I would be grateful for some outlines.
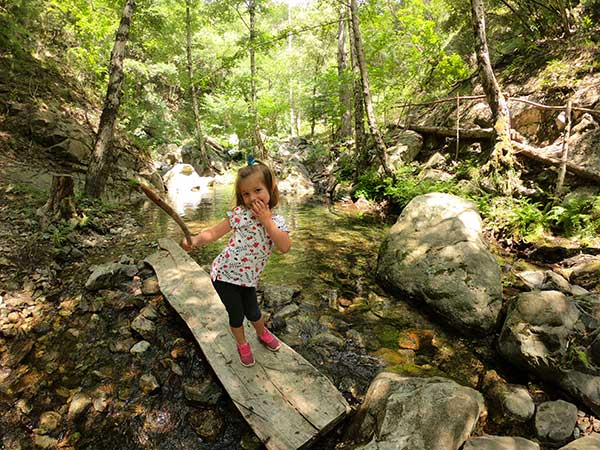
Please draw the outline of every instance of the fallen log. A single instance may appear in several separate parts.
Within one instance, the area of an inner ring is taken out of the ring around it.
[[[183,220],[175,210],[164,200],[147,185],[141,181],[139,185],[141,189],[148,197],[151,200],[168,214],[179,226],[182,230],[185,236],[186,241],[191,248],[192,243],[191,234],[189,229]]]
[[[209,145],[215,150],[221,153],[221,154],[225,154],[227,151],[227,149],[217,142],[214,138],[205,135],[204,139],[205,143]]]
[[[560,159],[540,154],[537,148],[521,143],[513,141],[512,144],[514,151],[517,155],[522,155],[535,160],[554,166],[560,167],[561,163],[562,163]],[[600,183],[600,174],[591,171],[579,165],[570,162],[566,162],[566,170],[573,174],[594,182]]]
[[[456,138],[457,134],[457,128],[452,128],[414,125],[410,124],[408,129],[421,134],[431,134],[446,137],[451,137]],[[459,139],[491,139],[495,137],[495,132],[492,128],[470,129],[463,129],[459,128],[458,131]]]

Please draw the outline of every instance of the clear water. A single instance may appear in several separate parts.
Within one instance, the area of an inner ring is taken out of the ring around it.
[[[274,252],[261,278],[261,282],[290,286],[300,289],[305,299],[317,296],[330,289],[336,289],[346,297],[354,297],[360,292],[364,283],[369,283],[376,263],[378,248],[388,226],[370,216],[363,215],[355,209],[345,208],[341,205],[329,205],[319,201],[299,202],[283,198],[274,211],[286,217],[293,248],[286,254]],[[209,191],[198,205],[184,210],[185,220],[193,234],[213,225],[224,219],[227,211],[234,207],[232,186],[218,186]],[[214,258],[225,246],[228,235],[217,241],[195,250],[191,254],[199,264],[210,264]],[[157,237],[166,235],[178,241],[183,240],[183,235],[175,223],[162,212],[154,223],[154,231]],[[362,286],[357,289],[357,282]]]

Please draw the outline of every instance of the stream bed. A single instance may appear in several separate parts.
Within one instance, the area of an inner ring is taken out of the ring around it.
[[[140,262],[157,248],[156,240],[164,236],[180,241],[183,235],[171,219],[154,205],[146,202],[102,234],[86,230],[84,256],[67,255],[60,267],[41,267],[28,279],[3,289],[0,298],[0,355],[0,448],[10,450],[46,448],[102,450],[106,449],[133,450],[143,449],[254,450],[264,448],[223,390],[184,323],[152,283],[153,271]],[[259,292],[267,288],[292,288],[295,311],[283,321],[269,321],[278,336],[331,379],[353,407],[359,406],[375,374],[384,369],[407,375],[441,375],[478,389],[487,370],[494,369],[506,376],[493,349],[493,341],[470,341],[442,328],[411,304],[388,296],[373,278],[379,245],[389,227],[375,214],[363,213],[351,204],[328,204],[320,201],[286,202],[284,198],[276,210],[286,218],[292,239],[292,250],[286,254],[273,254],[262,277]],[[218,186],[205,193],[198,205],[183,210],[193,234],[221,220],[231,207],[232,187]],[[115,262],[137,266],[138,274],[122,283],[96,290],[83,289],[91,265]],[[330,431],[314,448],[328,450],[349,448],[343,438],[349,419]],[[201,266],[209,265],[225,244],[224,239],[190,253]],[[149,330],[133,329],[132,324],[142,317],[153,323]],[[510,382],[529,384],[523,375],[511,373]],[[264,312],[272,317],[278,311],[265,306]],[[503,431],[486,427],[485,432]],[[531,430],[520,430],[524,437]]]

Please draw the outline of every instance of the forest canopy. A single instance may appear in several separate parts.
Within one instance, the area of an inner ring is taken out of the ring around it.
[[[338,54],[340,20],[349,23],[344,4],[335,0],[305,1],[229,0],[225,1],[177,0],[137,0],[126,55],[123,101],[119,113],[119,125],[137,145],[152,150],[165,143],[181,144],[194,135],[194,116],[188,94],[191,83],[194,87],[204,134],[217,138],[226,147],[232,135],[239,139],[241,149],[251,145],[254,121],[268,140],[289,135],[318,135],[327,140],[336,139],[345,109],[339,92],[352,82],[353,75],[350,63],[339,71]],[[476,72],[469,2],[452,0],[358,1],[358,13],[376,117],[381,122],[393,121],[400,113],[399,105],[416,98],[426,100],[439,97]],[[110,55],[124,2],[115,0],[1,0],[0,5],[0,35],[5,51],[17,55],[27,55],[59,68],[98,104],[107,84]],[[536,47],[542,39],[562,38],[575,31],[592,27],[599,17],[600,3],[596,0],[573,1],[551,0],[541,6],[534,0],[491,0],[486,3],[491,59],[500,64],[508,54],[513,58]],[[193,75],[191,81],[186,65],[186,20],[191,33],[190,46]],[[255,53],[255,112],[252,107],[252,75],[249,57],[251,48]],[[255,8],[254,37],[250,40],[249,6]]]

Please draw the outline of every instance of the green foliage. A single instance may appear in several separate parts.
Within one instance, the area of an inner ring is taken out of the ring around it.
[[[474,198],[483,217],[487,225],[495,235],[500,238],[507,238],[517,241],[532,241],[541,237],[547,225],[547,221],[541,203],[535,202],[527,198],[499,197],[486,196]]]
[[[368,170],[359,176],[353,192],[354,197],[358,197],[362,196],[370,200],[381,201],[385,199],[391,202],[396,206],[402,209],[415,197],[421,195],[433,192],[445,192],[449,193],[458,191],[455,183],[450,181],[439,181],[428,179],[420,179],[415,175],[416,167],[408,165],[403,167],[395,173],[397,179],[385,178],[382,180],[380,175],[373,169]]]
[[[576,73],[571,65],[564,61],[556,59],[549,62],[540,77],[541,79],[540,84],[542,87],[559,89],[572,86],[576,80]]]
[[[578,237],[584,240],[595,238],[600,230],[600,197],[596,196],[586,197],[572,196],[567,198],[559,205],[552,207],[547,215],[547,221],[551,228],[568,237]]]

